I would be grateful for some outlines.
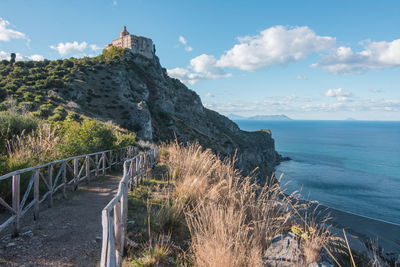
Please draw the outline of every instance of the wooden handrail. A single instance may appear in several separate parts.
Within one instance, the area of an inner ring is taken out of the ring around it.
[[[29,209],[34,207],[34,220],[39,219],[39,204],[48,199],[50,208],[53,204],[53,194],[62,189],[63,196],[66,197],[66,187],[73,183],[74,185],[74,190],[77,190],[79,183],[85,180],[89,182],[92,174],[94,171],[96,178],[99,174],[99,170],[101,167],[103,176],[107,170],[111,170],[112,166],[118,164],[122,163],[125,159],[134,157],[135,151],[135,147],[129,146],[116,150],[109,150],[83,155],[76,156],[50,162],[40,165],[11,172],[0,177],[0,181],[10,178],[12,179],[12,202],[11,207],[6,201],[0,197],[0,205],[6,208],[11,214],[9,218],[0,225],[0,232],[6,228],[9,224],[13,223],[13,235],[17,236],[20,229],[20,220]],[[21,200],[21,190],[20,185],[21,175],[31,173],[32,173],[27,186]],[[46,191],[40,194],[40,184],[45,185]],[[33,197],[29,198],[33,187]],[[73,168],[69,165],[73,161]]]
[[[123,176],[119,184],[118,191],[114,197],[105,207],[102,211],[102,225],[103,229],[102,240],[102,250],[100,267],[117,267],[121,266],[126,234],[127,226],[128,198],[128,189],[133,190],[133,186],[140,180],[142,180],[147,171],[157,163],[158,157],[158,148],[153,148],[124,161],[123,166]]]

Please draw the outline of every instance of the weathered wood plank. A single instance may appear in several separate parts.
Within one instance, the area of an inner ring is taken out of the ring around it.
[[[12,181],[12,203],[13,209],[17,212],[13,223],[13,236],[15,237],[19,235],[20,227],[20,176],[21,175],[17,174],[13,176]]]
[[[22,200],[20,204],[20,209],[23,209],[26,201],[28,197],[34,182],[34,177],[35,173],[34,172],[30,179],[29,183],[27,187]]]
[[[2,205],[12,213],[15,214],[17,213],[13,208],[8,205],[9,204],[5,202],[3,198],[0,197],[0,204]]]
[[[4,223],[0,225],[0,232],[6,228],[7,226],[13,222],[14,222],[15,219],[17,215],[12,215],[11,217],[7,219]]]
[[[67,179],[66,175],[67,171],[67,162],[64,162],[64,164],[62,166],[63,169],[62,180],[63,181],[61,185],[62,185],[62,190],[63,198],[66,199],[66,195]]]
[[[98,164],[99,164],[98,154],[96,154],[95,157],[95,173],[96,179],[99,175],[99,168]]]
[[[74,169],[73,170],[73,176],[74,186],[74,190],[77,190],[78,186],[78,163],[77,159],[74,159],[73,162]]]
[[[47,168],[49,168],[48,172],[48,176],[49,192],[50,192],[49,197],[49,204],[48,202],[49,207],[52,207],[53,205],[53,176],[52,178],[53,174],[53,166],[55,165],[51,165]]]
[[[102,162],[103,166],[101,167],[103,167],[102,171],[103,175],[105,175],[106,161],[106,155],[104,152],[102,155]]]
[[[102,267],[106,266],[107,259],[108,245],[108,226],[109,222],[108,217],[108,211],[104,209],[102,211],[102,230],[103,228],[102,235],[102,246],[101,257],[100,266]],[[106,231],[104,230],[107,229]]]
[[[122,236],[121,221],[121,204],[122,198],[120,198],[117,202],[114,207],[114,219],[115,239],[115,246],[116,262],[116,266],[120,266],[122,258],[123,248],[123,244],[121,241]]]
[[[87,181],[89,184],[90,180],[90,157],[88,156],[87,155],[85,160],[86,162],[86,173]]]
[[[38,220],[39,218],[39,182],[40,182],[39,175],[39,171],[38,168],[35,172],[34,179],[34,200],[35,204],[34,209],[34,220]]]

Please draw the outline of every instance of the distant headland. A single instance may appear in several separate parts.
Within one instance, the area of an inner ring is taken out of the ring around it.
[[[226,116],[232,120],[261,120],[280,121],[282,120],[287,121],[294,120],[283,114],[277,115],[258,115],[247,117],[234,114],[230,114]]]

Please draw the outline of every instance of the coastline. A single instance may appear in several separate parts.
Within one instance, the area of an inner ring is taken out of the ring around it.
[[[329,215],[332,219],[327,222],[337,230],[341,230],[337,234],[343,237],[342,228],[346,231],[348,238],[350,233],[352,238],[358,239],[365,244],[366,243],[371,243],[371,241],[377,241],[377,246],[383,248],[383,255],[388,259],[392,258],[396,259],[400,254],[400,225],[390,223],[362,216],[339,210],[322,205],[318,205],[316,211],[320,213],[322,216]]]

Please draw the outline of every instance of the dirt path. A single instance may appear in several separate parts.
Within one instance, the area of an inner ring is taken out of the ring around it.
[[[102,227],[101,224],[101,211],[116,193],[120,178],[119,173],[111,175],[91,181],[89,186],[80,186],[78,191],[69,193],[67,200],[61,198],[55,201],[53,208],[47,208],[45,202],[41,207],[40,217],[38,221],[32,221],[32,214],[27,214],[24,218],[20,237],[16,238],[11,238],[10,234],[0,235],[0,266],[97,266],[100,260]]]

